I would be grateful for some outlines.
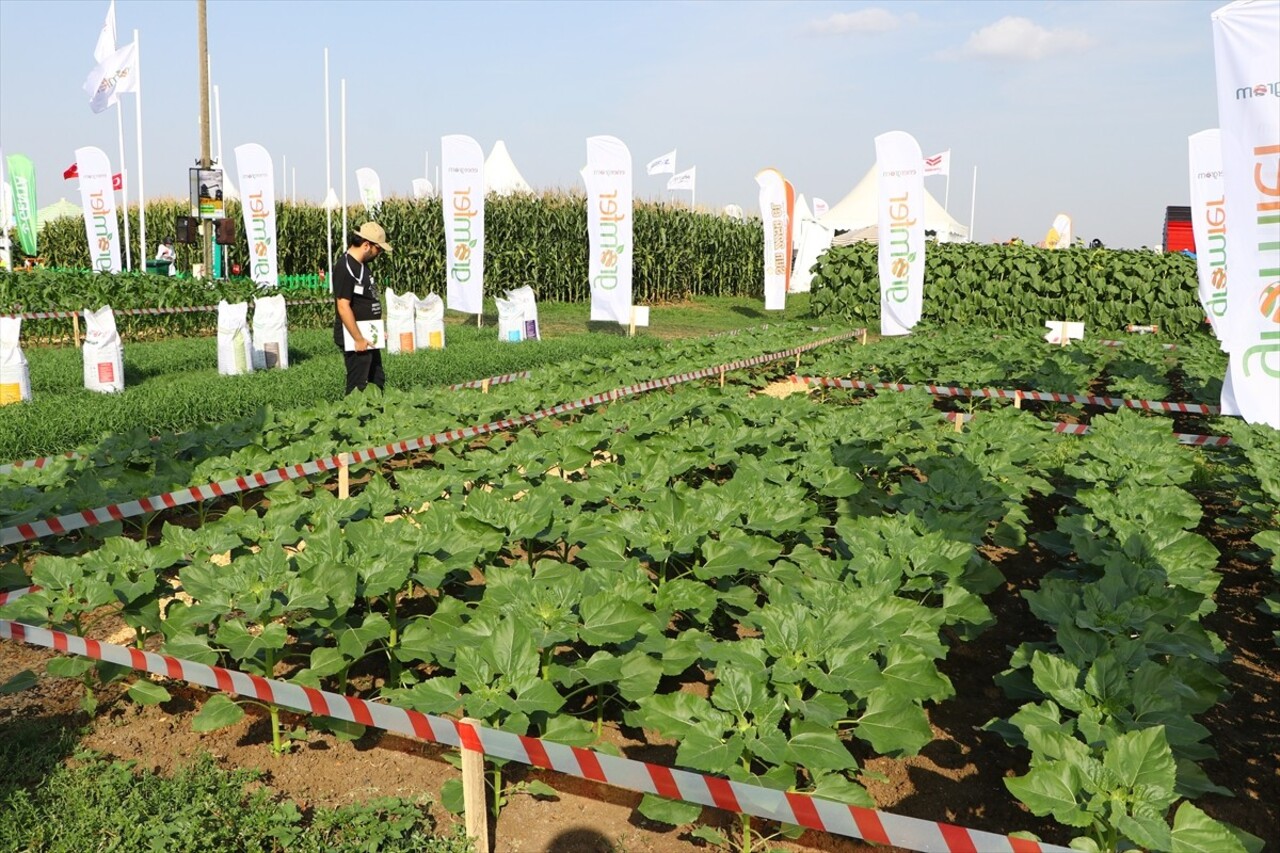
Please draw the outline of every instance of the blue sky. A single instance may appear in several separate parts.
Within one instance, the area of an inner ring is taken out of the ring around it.
[[[836,204],[873,165],[875,135],[897,129],[914,134],[925,155],[952,149],[949,209],[961,223],[969,223],[973,168],[977,167],[976,239],[1042,239],[1057,212],[1071,214],[1077,236],[1122,248],[1158,244],[1166,205],[1188,205],[1187,136],[1217,124],[1210,13],[1226,0],[1018,2],[409,2],[405,0],[207,0],[212,79],[220,89],[223,151],[232,166],[235,145],[256,141],[296,173],[298,198],[319,201],[324,193],[323,48],[330,48],[334,184],[339,192],[339,80],[347,79],[348,199],[356,201],[354,170],[365,165],[379,172],[385,195],[408,195],[429,151],[433,180],[441,134],[468,133],[488,152],[499,138],[533,187],[578,187],[587,135],[614,134],[632,150],[637,197],[665,195],[665,177],[646,177],[643,164],[675,147],[678,169],[698,166],[698,205],[756,207],[755,172],[775,166],[804,194]],[[82,89],[108,0],[0,0],[0,148],[35,160],[41,207],[78,190],[61,176],[80,145],[99,145],[118,169],[117,124],[112,113],[92,114]],[[199,154],[195,0],[116,0],[120,44],[140,30],[147,197],[186,196],[187,169]],[[134,97],[125,96],[126,156],[135,175]],[[931,176],[925,187],[943,202],[947,179]]]

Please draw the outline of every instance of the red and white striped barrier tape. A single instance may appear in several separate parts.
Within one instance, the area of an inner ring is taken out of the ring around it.
[[[343,453],[303,463],[245,475],[228,480],[189,487],[153,496],[22,524],[0,530],[0,546],[39,539],[200,501],[209,500],[337,469]],[[849,332],[778,353],[767,354],[657,380],[650,380],[515,417],[346,453],[350,463],[364,463],[519,426],[556,415],[650,391],[717,375],[723,371],[741,369],[797,355],[824,345],[853,337],[857,332]]]
[[[1097,343],[1103,346],[1112,347],[1124,347],[1126,342],[1117,340],[1099,340]],[[1165,343],[1160,346],[1166,351],[1178,349],[1178,345],[1170,343]]]
[[[1013,853],[1071,853],[1065,847],[858,807],[803,794],[760,787],[713,776],[666,767],[489,728],[308,687],[0,619],[0,637],[107,662],[309,714],[325,716],[623,788],[886,845],[931,853],[1006,851]]]
[[[8,591],[0,591],[0,607],[26,594],[38,591],[41,588],[38,586],[28,586],[30,587],[21,588]]]
[[[53,462],[64,459],[74,459],[81,458],[81,454],[72,451],[60,455],[48,457],[43,457],[27,460],[20,460],[0,466],[0,474],[8,473],[13,470],[30,468],[39,469],[46,467]]]
[[[953,397],[971,397],[1013,399],[1020,397],[1024,400],[1089,404],[1117,408],[1130,408],[1148,411],[1163,411],[1180,413],[1213,415],[1222,414],[1219,406],[1205,404],[1162,401],[1133,400],[1122,398],[1017,390],[993,389],[973,389],[923,384],[919,385],[895,383],[871,383],[855,380],[824,377],[808,377],[792,376],[794,382],[851,389],[905,391],[918,388],[936,396]]]
[[[510,383],[520,379],[530,378],[532,375],[532,371],[523,371],[521,372],[513,373],[460,383],[455,384],[448,386],[448,390],[459,390],[485,387],[486,384],[490,386]]]
[[[72,451],[61,455],[25,460],[21,460],[6,464],[0,466],[0,476],[14,470],[30,468],[39,469],[46,467],[51,463],[63,459],[75,459],[82,458],[81,454]],[[480,388],[487,381],[490,386],[509,383],[532,377],[532,370],[519,372],[470,381],[447,386],[447,390],[458,390],[472,388]],[[152,441],[158,440],[153,437]]]
[[[217,305],[211,306],[190,306],[166,308],[151,308],[113,309],[113,315],[162,315],[207,312],[215,312],[219,309]],[[31,312],[0,314],[4,318],[35,319],[46,319],[69,318],[82,315],[84,311],[49,311],[47,312]],[[330,300],[310,299],[312,300],[285,300],[287,305],[329,304]]]
[[[1131,333],[1145,334],[1150,333],[1158,333],[1160,328],[1158,324],[1141,325],[1130,324],[1126,326],[1126,332]]]
[[[1199,446],[1211,446],[1220,447],[1232,444],[1230,437],[1207,435],[1173,433],[1173,437],[1181,444]],[[1092,432],[1091,428],[1086,425],[1063,422],[1053,422],[1054,433],[1073,435],[1084,435]],[[952,422],[968,423],[974,419],[975,415],[971,414],[950,412],[945,414],[946,419]]]

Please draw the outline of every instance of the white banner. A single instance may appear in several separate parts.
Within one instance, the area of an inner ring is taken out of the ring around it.
[[[278,275],[277,219],[276,212],[274,174],[272,159],[264,147],[254,142],[234,148],[249,257],[249,275],[259,287],[278,287]]]
[[[674,175],[668,180],[667,187],[668,190],[687,190],[694,191],[696,182],[696,166]]]
[[[671,152],[653,160],[648,163],[646,169],[646,173],[650,176],[663,173],[674,174],[677,150],[673,149]]]
[[[1045,248],[1054,249],[1070,248],[1072,237],[1072,220],[1067,214],[1057,214],[1045,238],[1044,243]]]
[[[813,219],[805,221],[798,244],[797,257],[790,287],[791,292],[810,292],[813,275],[811,269],[817,262],[819,256],[829,248],[834,236],[834,230]]]
[[[932,175],[940,175],[949,176],[951,153],[950,149],[927,158],[923,158],[923,175],[927,176]]]
[[[473,138],[465,135],[446,135],[441,138],[441,195],[446,243],[447,280],[446,289],[446,304],[448,309],[479,315],[483,309],[485,193],[483,150]]]
[[[881,334],[885,336],[906,335],[918,323],[922,313],[925,254],[924,226],[925,208],[921,153],[917,141],[907,132],[893,131],[875,137],[878,177],[878,263],[880,284]]]
[[[626,145],[616,137],[595,136],[587,139],[587,164],[582,174],[586,184],[589,246],[589,279],[591,291],[590,321],[608,321],[628,325],[631,317],[633,258],[633,207],[631,155]]]
[[[1233,389],[1242,417],[1252,423],[1265,423],[1280,429],[1280,96],[1280,83],[1275,82],[1280,64],[1280,0],[1242,0],[1219,9],[1212,14],[1226,223],[1226,254],[1232,269],[1230,293],[1220,327],[1223,347],[1229,354],[1227,387]]]
[[[107,156],[101,149],[94,147],[84,147],[76,150],[76,161],[91,268],[96,273],[117,273],[121,271],[121,255],[115,197],[112,182],[112,171]]]
[[[117,103],[119,94],[138,91],[139,82],[138,77],[137,43],[133,42],[109,55],[95,66],[84,83],[84,91],[90,95],[90,106],[93,112],[100,113]]]
[[[362,167],[355,170],[359,193],[366,212],[374,213],[381,204],[383,200],[379,176],[372,168]]]
[[[764,284],[765,310],[784,310],[790,259],[787,255],[787,201],[786,184],[782,175],[776,169],[768,168],[757,173],[755,179],[759,187],[759,203],[763,227],[764,261]]]
[[[816,197],[812,199],[812,212],[815,219],[821,219],[829,211],[829,205],[825,200]]]
[[[1228,295],[1226,240],[1226,217],[1220,134],[1217,129],[1208,129],[1188,137],[1191,215],[1197,259],[1198,291],[1202,306],[1218,339],[1224,339],[1219,327],[1226,310]]]

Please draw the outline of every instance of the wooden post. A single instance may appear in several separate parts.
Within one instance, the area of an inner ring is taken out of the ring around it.
[[[490,382],[491,382],[490,378],[486,378],[482,380],[481,384],[482,394],[489,394]]]
[[[339,454],[338,487],[338,497],[344,500],[350,497],[349,480],[349,465],[350,459],[349,454],[345,453]]]
[[[723,366],[719,369],[719,385],[722,389],[725,384],[725,370]]]
[[[78,312],[73,312],[72,316],[73,324],[73,338],[76,348],[80,348],[81,344],[80,341],[79,318]]]
[[[634,337],[636,328],[636,306],[632,304],[630,311],[630,319],[628,335],[630,337]]]
[[[1060,340],[1060,346],[1066,347],[1068,343],[1068,326],[1067,321],[1063,321],[1061,325]]]
[[[868,330],[864,327],[861,331],[861,345],[866,346],[868,342]]]
[[[475,840],[475,850],[479,853],[489,853],[488,820],[484,773],[484,756],[482,752],[470,750],[463,746],[461,750],[466,835]],[[479,725],[479,721],[469,718],[460,719],[460,725]]]
[[[954,420],[954,430],[957,434],[963,432],[963,424],[965,416],[963,413],[956,413],[956,416]]]
[[[1021,390],[1015,390],[1014,397],[1014,402],[1013,404],[1016,409],[1021,409],[1022,405],[1023,397]]]
[[[797,353],[795,357],[795,367],[794,372],[799,376],[799,371],[801,354]]]

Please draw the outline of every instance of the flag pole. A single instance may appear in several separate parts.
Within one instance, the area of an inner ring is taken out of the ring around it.
[[[142,118],[141,75],[141,58],[139,29],[134,29],[134,40],[136,55],[138,82],[136,92],[136,131],[137,143],[139,218],[140,259],[144,262],[147,255],[146,217],[145,202]]]
[[[974,232],[974,218],[976,207],[976,194],[977,166],[975,165],[973,171],[973,185],[971,197],[971,212],[969,232],[969,241],[974,242],[975,235]]]
[[[282,169],[281,173],[282,183],[282,191],[280,197],[281,201],[288,201],[288,177],[287,154],[282,154]]]
[[[125,147],[123,129],[123,107],[121,101],[117,99],[116,106],[121,177],[122,207],[123,212],[126,256],[126,271],[132,271],[131,231],[128,210],[128,173],[125,167]]]
[[[329,57],[329,51],[327,46],[324,50],[324,116],[325,130],[326,186],[322,196],[326,210],[327,236],[328,282],[332,290],[333,256],[332,223],[332,210],[328,202],[328,192],[332,185],[331,174],[331,133],[330,110]]]
[[[342,212],[342,240],[344,249],[348,236],[347,160],[346,155],[347,151],[346,120],[346,81],[343,77],[340,82],[340,156],[342,192],[341,196]]]
[[[949,212],[949,200],[950,178],[950,164],[948,163],[947,179],[946,186],[944,193],[944,212]]]

